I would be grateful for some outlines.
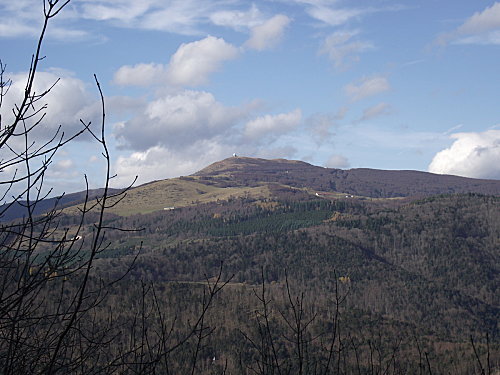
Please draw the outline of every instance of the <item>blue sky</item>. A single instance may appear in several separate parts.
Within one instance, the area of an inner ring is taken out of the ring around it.
[[[341,168],[412,169],[472,177],[500,179],[500,67],[500,2],[477,0],[399,0],[253,0],[73,0],[49,26],[37,88],[42,89],[58,77],[62,79],[47,97],[48,112],[40,142],[61,123],[68,133],[78,128],[78,119],[98,121],[98,98],[92,75],[97,74],[106,96],[108,140],[111,146],[115,186],[125,186],[138,174],[140,183],[192,173],[213,162],[233,155],[296,159],[323,166]],[[3,116],[21,91],[41,22],[41,0],[0,0],[0,55],[14,84],[2,109]],[[48,178],[57,190],[80,191],[84,172],[89,175],[91,186],[99,186],[103,166],[97,148],[85,137],[59,154]]]

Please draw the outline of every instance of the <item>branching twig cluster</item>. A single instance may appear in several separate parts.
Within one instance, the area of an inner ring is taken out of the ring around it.
[[[222,268],[214,284],[207,281],[197,320],[183,329],[178,329],[176,319],[169,320],[164,314],[161,302],[156,294],[154,285],[143,283],[139,308],[130,320],[123,322],[112,310],[104,307],[112,287],[128,273],[136,258],[121,276],[114,280],[104,280],[95,271],[97,258],[110,247],[105,233],[111,230],[128,230],[106,225],[106,211],[122,200],[128,188],[113,195],[110,190],[111,172],[111,160],[105,136],[105,101],[98,78],[94,76],[102,108],[102,117],[97,131],[87,122],[81,120],[81,130],[68,136],[59,128],[48,141],[40,143],[33,133],[44,128],[48,107],[44,102],[57,81],[40,93],[34,90],[37,73],[42,59],[42,46],[50,20],[59,14],[71,0],[43,0],[43,25],[31,63],[23,96],[11,111],[11,116],[0,117],[0,200],[5,203],[0,208],[0,373],[4,375],[19,374],[54,374],[169,373],[171,356],[192,342],[196,342],[191,360],[187,365],[191,374],[196,373],[198,356],[204,341],[213,329],[206,324],[206,315],[215,297],[226,284],[221,278]],[[77,224],[68,228],[63,226],[64,213],[60,204],[62,196],[55,199],[53,207],[42,215],[36,213],[44,200],[52,194],[52,190],[44,185],[45,178],[57,152],[85,133],[100,146],[106,169],[101,194],[95,199],[90,198],[88,183],[85,176],[85,198],[79,209]],[[0,108],[5,105],[12,83],[7,77],[6,65],[0,60]],[[22,218],[13,221],[1,220],[10,210],[22,210]]]

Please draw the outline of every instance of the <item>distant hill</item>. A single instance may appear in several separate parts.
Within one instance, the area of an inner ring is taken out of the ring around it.
[[[131,189],[120,203],[111,208],[108,212],[124,216],[140,213],[144,214],[173,207],[184,207],[233,198],[249,197],[258,198],[270,198],[278,193],[292,192],[313,195],[321,195],[326,198],[339,197],[347,195],[369,198],[388,198],[423,197],[440,194],[465,193],[475,193],[493,195],[500,195],[500,181],[475,179],[448,175],[440,175],[417,171],[393,171],[362,168],[346,170],[320,167],[301,161],[278,159],[273,160],[245,157],[232,157],[212,164],[189,176],[150,182]],[[85,196],[85,192],[64,195],[59,201],[58,208],[74,206],[82,203]],[[0,218],[3,222],[26,216],[26,211],[22,204],[15,204]],[[57,198],[52,198],[39,202],[34,214],[41,214],[53,208]],[[99,189],[89,193],[91,199],[102,193]]]
[[[282,159],[271,160],[242,157],[233,157],[214,163],[193,175],[221,181],[233,181],[242,185],[250,186],[263,182],[274,182],[295,187],[306,187],[321,191],[334,191],[376,198],[384,198],[414,196],[422,196],[452,193],[465,193],[500,194],[500,181],[475,179],[448,175],[439,175],[425,172],[405,170],[381,170],[364,168],[345,170],[319,167],[300,161],[293,161]]]
[[[34,208],[33,213],[35,215],[40,215],[53,209],[57,206],[58,209],[82,203],[84,202],[87,195],[87,191],[83,191],[74,193],[66,194],[57,197],[49,198],[39,201]],[[1,212],[0,221],[3,222],[21,218],[27,216],[26,201],[19,201],[17,202],[0,205],[0,214]],[[103,189],[92,189],[88,191],[88,199],[91,200],[103,194]],[[117,193],[120,189],[110,189],[110,194]]]

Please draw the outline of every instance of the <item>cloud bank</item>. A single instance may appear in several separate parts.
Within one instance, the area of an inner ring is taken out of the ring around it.
[[[244,134],[246,138],[255,140],[264,138],[266,142],[278,136],[293,130],[299,125],[302,116],[300,108],[288,113],[284,113],[276,115],[267,115],[259,117],[249,122],[245,125]]]
[[[176,149],[180,149],[199,139],[210,139],[217,136],[224,136],[231,127],[246,118],[249,109],[245,107],[227,107],[217,101],[211,93],[203,91],[184,90],[177,93],[160,97],[148,103],[142,111],[129,121],[117,125],[115,129],[115,135],[123,148],[142,151],[154,146],[161,146]]]
[[[467,177],[493,179],[500,179],[500,130],[493,129],[483,132],[455,133],[450,136],[455,141],[450,147],[437,153],[428,167],[428,171],[433,173],[457,175]]]
[[[140,175],[139,184],[152,180],[192,173],[213,162],[229,156],[234,152],[244,155],[269,155],[287,157],[296,150],[289,147],[284,147],[278,142],[282,136],[294,132],[303,120],[300,108],[286,113],[258,115],[261,106],[259,102],[251,102],[236,106],[226,106],[217,100],[213,94],[205,91],[183,89],[174,93],[160,96],[148,103],[144,103],[142,108],[129,120],[115,124],[114,135],[120,148],[130,153],[118,157],[113,170],[120,176],[113,182],[115,186],[123,186],[134,179],[135,175]]]
[[[33,92],[40,94],[53,87],[37,104],[37,109],[46,104],[46,109],[27,121],[28,127],[44,113],[45,115],[40,126],[37,126],[31,134],[36,141],[44,141],[52,138],[59,127],[68,136],[74,134],[82,129],[81,119],[87,122],[98,123],[100,116],[100,106],[97,100],[88,92],[86,84],[79,79],[75,78],[71,72],[61,70],[41,71],[37,73],[33,88]],[[14,120],[14,116],[12,110],[15,106],[20,104],[23,98],[28,72],[23,73],[7,74],[12,81],[12,85],[3,100],[0,110],[2,121],[2,126],[6,126]],[[29,110],[27,116],[34,114],[34,110]]]

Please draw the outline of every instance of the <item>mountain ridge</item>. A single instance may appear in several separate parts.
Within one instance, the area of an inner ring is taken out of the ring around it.
[[[420,198],[441,194],[474,193],[500,196],[500,181],[469,178],[449,175],[439,175],[426,172],[410,170],[382,170],[366,168],[358,168],[346,170],[316,166],[303,161],[283,159],[267,159],[236,156],[224,159],[211,164],[191,175],[149,182],[130,189],[123,201],[111,209],[111,213],[128,216],[133,214],[159,211],[169,207],[182,207],[228,199],[249,196],[260,199],[269,199],[279,191],[287,191],[330,199],[350,197],[365,199]],[[59,208],[74,206],[82,203],[85,191],[66,195],[60,202]],[[5,221],[21,218],[26,211],[21,204],[16,204],[6,212],[1,220]],[[52,198],[41,202],[36,214],[42,214],[52,208],[57,200]],[[100,190],[96,190],[90,197],[94,198]]]
[[[230,281],[213,310],[213,324],[221,327],[210,339],[222,357],[226,356],[233,365],[239,363],[240,353],[251,353],[251,348],[242,339],[241,332],[254,332],[258,324],[249,314],[259,310],[259,296],[255,290],[266,289],[274,311],[290,311],[287,293],[298,301],[316,319],[311,334],[330,326],[337,293],[344,295],[341,309],[343,342],[353,339],[365,342],[363,352],[371,354],[371,345],[378,340],[381,350],[409,363],[400,373],[416,374],[422,369],[420,351],[425,344],[436,373],[471,374],[475,359],[463,355],[467,340],[490,336],[492,363],[500,364],[498,317],[500,313],[498,289],[500,278],[499,268],[500,198],[497,181],[485,181],[434,175],[413,171],[346,171],[313,166],[304,162],[247,158],[231,158],[213,164],[192,175],[148,183],[129,190],[117,205],[110,199],[106,227],[126,229],[106,232],[106,248],[97,255],[95,266],[96,276],[105,280],[127,273],[127,280],[104,302],[122,316],[135,311],[137,290],[130,289],[145,282],[154,284],[162,300],[175,307],[170,316],[184,316],[194,302],[192,292],[207,280],[207,275],[228,274]],[[63,210],[58,226],[81,236],[77,244],[84,247],[93,237],[95,215],[89,214],[83,227],[78,229],[80,213],[74,206]],[[380,194],[401,193],[411,186],[424,197],[407,196],[403,199],[377,198],[338,192],[345,187]],[[446,194],[452,186],[455,182],[455,189],[491,189],[496,195],[469,193]],[[287,332],[286,314],[272,321],[278,332]],[[320,341],[314,353],[322,353]],[[279,345],[287,345],[285,335]],[[441,193],[432,196],[432,188]],[[401,348],[395,353],[394,342]],[[241,368],[230,373],[244,373]],[[457,365],[465,369],[456,372]]]
[[[411,170],[385,170],[366,168],[343,169],[329,168],[317,166],[301,161],[282,159],[266,159],[242,157],[232,157],[213,163],[205,168],[191,175],[197,177],[232,179],[237,180],[242,184],[254,185],[257,181],[266,182],[275,182],[296,187],[308,187],[323,191],[334,191],[376,198],[384,198],[455,193],[465,193],[500,194],[500,180],[477,179],[450,175],[440,175],[427,172]]]

